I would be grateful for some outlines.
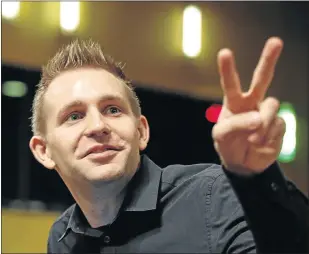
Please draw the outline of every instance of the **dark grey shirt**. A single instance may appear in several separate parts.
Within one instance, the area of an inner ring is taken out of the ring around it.
[[[144,154],[141,158],[141,166],[129,184],[126,197],[116,220],[110,225],[95,229],[90,226],[76,203],[63,213],[52,226],[48,241],[48,253],[178,253],[205,253],[258,252],[308,252],[309,226],[308,218],[309,213],[308,200],[296,187],[285,180],[276,164],[273,165],[262,174],[252,178],[242,178],[229,173],[219,165],[210,164],[180,165],[172,165],[162,169],[147,157]]]

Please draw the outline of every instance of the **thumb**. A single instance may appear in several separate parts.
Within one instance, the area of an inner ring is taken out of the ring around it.
[[[259,112],[257,111],[251,111],[249,112],[236,114],[231,116],[227,118],[225,118],[220,121],[213,127],[212,132],[212,136],[214,140],[219,142],[225,140],[229,135],[234,134],[237,132],[249,132],[257,129],[262,124],[262,120]]]

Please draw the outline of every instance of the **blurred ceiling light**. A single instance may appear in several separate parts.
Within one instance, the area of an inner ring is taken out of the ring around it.
[[[183,43],[182,41],[183,50],[184,54],[191,58],[198,56],[201,50],[201,44],[202,22],[202,16],[201,11],[196,7],[191,5],[186,7],[183,13]]]
[[[11,1],[13,2],[2,2],[2,16],[7,19],[13,19],[17,17],[19,13],[20,7],[20,2],[16,1],[15,2]]]
[[[79,24],[80,20],[80,3],[76,1],[74,2],[60,2],[60,23],[62,30],[66,31],[67,32],[72,32],[76,30]]]
[[[2,94],[9,97],[22,97],[26,95],[28,90],[27,86],[24,82],[18,81],[7,81],[2,84]]]

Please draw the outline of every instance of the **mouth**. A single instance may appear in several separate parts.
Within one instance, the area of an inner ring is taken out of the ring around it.
[[[87,151],[84,156],[85,157],[90,157],[88,156],[97,157],[104,157],[108,156],[113,155],[122,150],[122,149],[116,146],[108,145],[96,145],[87,150]]]

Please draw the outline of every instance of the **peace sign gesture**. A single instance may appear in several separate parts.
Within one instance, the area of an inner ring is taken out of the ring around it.
[[[236,69],[232,52],[227,49],[221,50],[218,55],[218,61],[221,84],[224,94],[223,103],[223,107],[217,123],[213,129],[212,135],[214,140],[214,144],[224,166],[231,171],[240,174],[251,174],[263,172],[266,169],[275,161],[280,152],[285,131],[285,125],[283,120],[277,116],[280,104],[278,100],[271,98],[264,99],[265,95],[274,75],[275,67],[283,46],[283,42],[278,38],[270,38],[266,43],[259,61],[254,73],[250,88],[248,92],[242,92],[240,81]]]

